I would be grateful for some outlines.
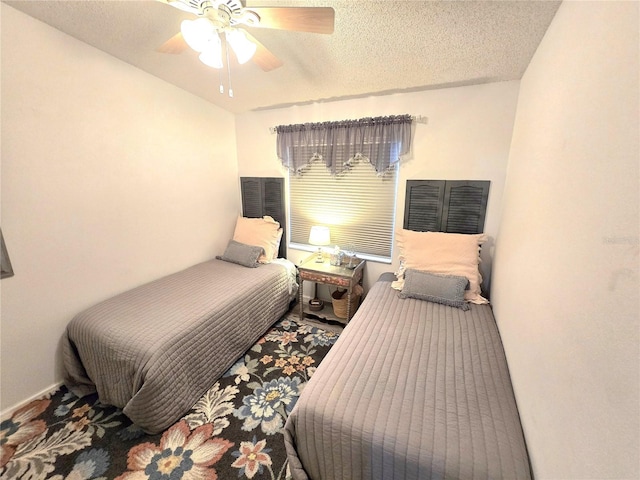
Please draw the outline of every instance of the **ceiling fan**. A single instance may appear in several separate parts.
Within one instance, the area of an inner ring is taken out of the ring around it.
[[[162,45],[157,51],[164,53],[182,53],[188,46],[200,53],[199,57],[202,62],[214,68],[223,68],[223,53],[228,53],[226,46],[230,46],[240,64],[251,60],[266,72],[284,65],[281,61],[254,37],[242,27],[252,27],[329,34],[334,32],[334,10],[330,7],[244,7],[240,0],[158,0],[181,10],[197,15],[195,20],[184,20],[181,25],[181,31]]]

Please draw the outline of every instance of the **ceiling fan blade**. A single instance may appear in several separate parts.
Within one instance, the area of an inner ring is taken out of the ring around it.
[[[180,54],[189,47],[188,46],[181,32],[179,32],[172,37],[156,50],[161,53]]]
[[[256,44],[257,48],[251,60],[264,71],[267,72],[282,66],[283,62],[272,53],[252,35],[245,31],[247,38],[252,42]]]
[[[185,12],[194,14],[199,15],[201,14],[199,2],[195,2],[187,0],[156,0],[163,3],[176,8],[180,10]]]
[[[329,7],[250,7],[246,10],[250,10],[258,14],[260,18],[259,24],[250,26],[265,28],[288,30],[305,32],[327,34],[333,33],[334,29],[334,21],[335,13],[333,8]]]

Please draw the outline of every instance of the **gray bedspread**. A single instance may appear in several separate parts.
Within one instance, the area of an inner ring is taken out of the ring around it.
[[[80,313],[68,324],[62,342],[65,383],[71,391],[80,396],[96,392],[103,403],[120,407],[133,422],[149,433],[161,432],[179,419],[199,398],[287,309],[295,287],[295,266],[284,260],[254,268],[249,268],[219,260],[210,260],[126,292],[98,304]]]
[[[416,299],[401,299],[388,281],[377,281],[358,311],[320,365],[303,392],[285,426],[285,442],[294,479],[513,479],[526,479],[531,477],[527,452],[501,340],[489,305],[472,305],[468,311]]]

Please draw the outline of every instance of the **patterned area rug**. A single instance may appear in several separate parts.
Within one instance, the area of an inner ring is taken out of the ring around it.
[[[7,479],[93,480],[112,479],[130,480],[147,479],[167,480],[228,479],[286,479],[289,475],[282,429],[302,390],[320,362],[338,338],[340,330],[320,328],[316,323],[297,324],[297,315],[290,313],[274,325],[193,407],[184,417],[164,432],[156,435],[147,435],[129,421],[121,410],[100,403],[95,396],[78,399],[64,387],[47,397],[33,401],[2,422],[0,430],[0,478]]]

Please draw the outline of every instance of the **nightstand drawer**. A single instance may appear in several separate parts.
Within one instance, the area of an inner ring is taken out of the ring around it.
[[[355,283],[357,283],[362,276],[362,270],[360,270],[352,277],[344,277],[336,275],[333,275],[321,272],[306,271],[300,270],[300,277],[301,279],[315,282],[325,284],[335,285],[347,288]]]

